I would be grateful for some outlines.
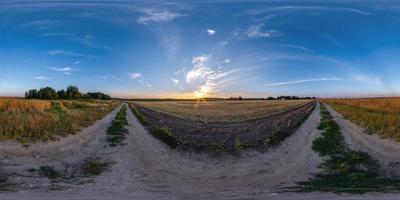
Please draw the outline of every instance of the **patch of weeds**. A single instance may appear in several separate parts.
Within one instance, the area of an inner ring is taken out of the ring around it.
[[[145,116],[138,111],[137,108],[136,108],[131,105],[132,106],[130,106],[133,113],[139,121],[143,126],[147,126],[150,125],[150,124]]]
[[[56,114],[61,115],[65,114],[65,112],[62,108],[61,103],[57,101],[53,101],[55,102],[51,102],[51,106],[49,110],[52,113]]]
[[[177,139],[175,135],[173,134],[171,129],[167,127],[152,127],[151,129],[151,133],[156,137],[167,144],[168,145],[172,148],[176,148],[178,145],[179,144]]]
[[[82,171],[83,174],[87,176],[94,176],[99,175],[109,167],[109,163],[100,161],[99,159],[93,158],[89,158],[83,162],[81,167]]]
[[[400,190],[400,179],[385,176],[379,172],[379,163],[368,154],[364,152],[350,150],[343,144],[344,140],[340,128],[324,105],[321,104],[321,121],[317,129],[323,130],[322,137],[319,138],[313,141],[312,149],[320,154],[320,156],[325,156],[326,158],[320,166],[323,170],[308,181],[298,183],[299,185],[296,189],[307,192],[318,191],[327,191],[353,193],[379,192],[388,191],[396,191]]]
[[[4,176],[0,176],[0,191],[4,191],[7,190],[8,186],[10,186],[10,183],[8,177]]]
[[[52,166],[44,165],[45,166],[41,166],[37,169],[33,168],[28,171],[33,172],[37,172],[39,175],[44,176],[50,179],[53,179],[61,177],[61,174],[55,170]]]
[[[237,139],[235,140],[234,149],[237,153],[238,152],[242,151],[245,147],[241,142],[239,139]]]
[[[107,129],[107,141],[111,147],[112,146],[122,145],[122,143],[128,133],[128,131],[125,127],[125,125],[129,125],[128,124],[126,117],[126,106],[123,106],[117,114],[115,118],[112,122],[111,126]]]

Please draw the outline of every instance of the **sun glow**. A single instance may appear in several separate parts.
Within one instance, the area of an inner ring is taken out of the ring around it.
[[[199,99],[204,98],[211,93],[213,88],[212,89],[212,85],[208,84],[206,84],[202,86],[196,91],[194,93],[195,98]]]

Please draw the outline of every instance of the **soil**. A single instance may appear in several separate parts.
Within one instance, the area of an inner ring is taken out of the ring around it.
[[[172,132],[177,138],[180,144],[179,147],[181,149],[215,151],[234,151],[234,145],[239,141],[243,147],[255,147],[259,149],[264,149],[278,143],[294,132],[314,108],[316,102],[311,102],[304,105],[276,114],[257,119],[231,123],[227,122],[215,122],[193,121],[176,117],[141,106],[134,104],[138,111],[145,116],[151,125],[159,127],[166,127],[171,128]]]
[[[151,135],[147,131],[137,120],[131,111],[127,109],[127,117],[129,124],[126,128],[129,132],[124,146],[112,147],[104,146],[105,140],[99,141],[99,150],[93,145],[88,152],[97,152],[96,155],[114,162],[109,170],[94,178],[93,182],[84,184],[64,184],[62,190],[55,190],[47,185],[48,179],[35,177],[11,177],[14,179],[34,180],[36,185],[42,187],[28,188],[22,188],[18,191],[0,192],[0,199],[14,200],[21,199],[49,200],[112,199],[212,199],[294,199],[299,200],[322,199],[331,200],[335,199],[362,200],[380,199],[387,200],[398,199],[398,194],[378,193],[372,193],[361,195],[350,195],[330,193],[304,193],[288,192],[287,187],[294,186],[296,182],[306,180],[319,171],[318,166],[322,160],[311,148],[312,141],[322,133],[316,129],[319,123],[319,108],[318,104],[306,121],[291,135],[279,145],[269,149],[264,153],[257,151],[250,150],[242,152],[240,156],[228,156],[220,158],[210,157],[205,154],[179,151],[170,148]],[[30,164],[24,161],[25,157],[13,158],[15,163]],[[65,154],[62,160],[74,160],[74,154]],[[106,127],[97,134],[104,138]],[[99,120],[101,124],[108,121]],[[65,151],[74,151],[72,148]]]

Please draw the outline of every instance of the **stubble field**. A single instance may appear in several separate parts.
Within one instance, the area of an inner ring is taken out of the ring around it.
[[[157,111],[177,117],[194,121],[217,122],[236,122],[259,118],[273,114],[282,112],[297,106],[303,105],[311,101],[309,100],[292,100],[288,101],[282,100],[249,100],[237,101],[222,100],[218,101],[132,101],[132,103]]]

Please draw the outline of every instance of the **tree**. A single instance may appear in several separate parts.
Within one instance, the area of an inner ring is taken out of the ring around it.
[[[60,99],[66,99],[66,93],[64,89],[57,91],[58,97]]]
[[[37,90],[36,89],[32,89],[26,92],[25,93],[25,98],[28,99],[39,98],[37,92]]]
[[[37,92],[37,96],[38,95],[40,99],[45,99],[49,100],[53,99],[57,99],[58,97],[57,93],[53,88],[49,87],[44,87],[46,88],[42,88]]]
[[[66,92],[66,98],[69,99],[80,99],[82,97],[81,93],[80,93],[78,88],[75,86],[68,86]]]

